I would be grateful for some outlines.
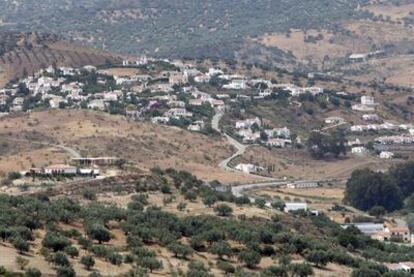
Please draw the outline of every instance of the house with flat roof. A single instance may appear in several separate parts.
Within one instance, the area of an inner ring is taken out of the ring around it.
[[[293,203],[285,203],[285,206],[284,211],[287,212],[299,211],[301,210],[306,211],[308,210],[307,203],[295,203],[291,202]]]

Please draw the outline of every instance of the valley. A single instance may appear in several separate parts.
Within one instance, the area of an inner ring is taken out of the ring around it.
[[[211,276],[266,277],[346,276],[355,277],[409,277],[414,273],[414,53],[413,48],[414,6],[411,0],[214,1],[48,0],[0,1],[0,187],[0,277],[150,276],[207,277]]]

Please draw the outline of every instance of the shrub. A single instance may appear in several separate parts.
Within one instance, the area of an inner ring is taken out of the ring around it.
[[[85,267],[88,271],[89,270],[95,265],[95,261],[93,257],[88,255],[87,256],[83,256],[80,261]]]
[[[217,262],[217,268],[221,270],[226,274],[233,273],[235,273],[235,267],[231,264],[227,262],[223,261],[222,262],[221,260]]]
[[[116,252],[112,252],[108,254],[107,258],[109,262],[115,265],[121,265],[123,261],[123,256],[120,254]]]
[[[29,260],[24,258],[20,256],[17,256],[16,259],[16,263],[20,269],[20,270],[24,270],[29,263]]]
[[[42,245],[47,248],[51,249],[55,252],[59,251],[63,251],[66,247],[70,245],[70,241],[66,238],[56,233],[48,232],[44,238],[42,242]]]
[[[168,249],[175,254],[175,257],[180,257],[184,259],[193,253],[193,251],[191,247],[187,245],[183,245],[179,243],[172,243],[168,245]]]
[[[74,270],[71,266],[62,266],[57,268],[57,276],[62,277],[74,277],[76,276],[76,272]]]
[[[153,270],[158,270],[163,268],[163,266],[162,262],[153,257],[143,257],[140,261],[140,265],[145,268],[149,269],[152,274]]]
[[[24,276],[27,277],[41,277],[42,275],[41,271],[39,269],[35,268],[28,268],[25,272]]]
[[[215,212],[220,216],[230,216],[233,211],[233,209],[229,206],[225,204],[218,204],[214,209]]]
[[[249,250],[244,250],[246,251],[242,251],[239,255],[239,259],[243,262],[245,263],[248,268],[253,268],[258,264],[260,263],[261,259],[261,255],[255,251]]]
[[[15,237],[14,237],[12,241],[13,247],[15,247],[19,252],[21,254],[25,252],[28,252],[30,248],[30,246],[28,242],[19,236]]]
[[[54,254],[53,259],[53,263],[58,266],[69,266],[70,264],[69,260],[65,254],[61,252],[58,252]]]
[[[100,224],[96,224],[96,223],[89,226],[87,226],[86,231],[88,235],[91,239],[97,240],[99,244],[102,244],[102,242],[108,242],[111,238],[111,234],[108,229],[107,229],[103,226]]]
[[[67,246],[64,250],[64,252],[72,258],[77,257],[79,256],[79,252],[77,248],[73,246]]]

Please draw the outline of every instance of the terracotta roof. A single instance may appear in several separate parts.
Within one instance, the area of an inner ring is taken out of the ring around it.
[[[404,233],[409,232],[409,229],[406,227],[396,227],[392,228],[389,228],[390,232],[399,233]]]

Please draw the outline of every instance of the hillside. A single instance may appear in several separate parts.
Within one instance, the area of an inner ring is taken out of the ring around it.
[[[287,33],[291,28],[304,29],[332,28],[344,20],[354,18],[365,18],[369,14],[356,10],[359,1],[317,0],[312,2],[299,0],[287,1],[256,0],[240,1],[235,0],[223,1],[195,1],[191,0],[155,1],[109,0],[105,1],[91,0],[80,0],[56,1],[52,0],[30,1],[4,1],[0,4],[2,24],[0,28],[6,30],[38,31],[65,34],[74,39],[99,47],[125,53],[139,53],[146,52],[151,55],[199,58],[208,57],[233,58],[247,38],[256,37],[273,32]],[[266,49],[259,49],[254,50],[260,52]],[[269,49],[278,53],[277,49]]]
[[[46,276],[153,276],[261,276],[352,276],[388,276],[397,276],[383,265],[388,262],[412,261],[414,253],[412,247],[376,241],[362,234],[355,228],[344,229],[323,214],[314,217],[311,212],[301,211],[286,213],[281,211],[284,203],[278,195],[269,198],[273,207],[267,207],[258,200],[251,204],[248,197],[235,197],[227,192],[217,192],[189,173],[169,169],[165,171],[155,170],[147,174],[137,174],[98,182],[85,188],[80,188],[70,184],[57,188],[53,186],[38,193],[27,191],[22,195],[0,195],[0,226],[2,242],[0,248],[2,271],[7,276],[17,273],[32,272],[26,276],[39,276],[32,273],[39,272]],[[318,197],[319,201],[326,201],[328,197]],[[311,207],[316,206],[309,200]]]
[[[0,140],[2,144],[0,164],[0,171],[7,172],[14,170],[26,170],[32,166],[43,166],[53,163],[61,163],[69,160],[70,156],[54,146],[61,145],[72,147],[84,156],[114,156],[135,162],[139,168],[149,169],[155,166],[168,167],[188,170],[202,178],[209,179],[219,179],[223,181],[238,181],[244,175],[230,174],[220,170],[217,165],[222,160],[231,155],[233,149],[220,137],[209,137],[188,132],[177,128],[165,127],[149,123],[139,122],[128,122],[123,117],[90,111],[68,110],[49,110],[51,111],[35,112],[20,116],[0,118]]]
[[[107,62],[119,62],[120,58],[116,55],[70,43],[61,39],[56,35],[32,33],[0,32],[0,87],[12,79],[22,77],[23,75],[32,74],[50,65],[78,67],[86,65],[101,65]]]

